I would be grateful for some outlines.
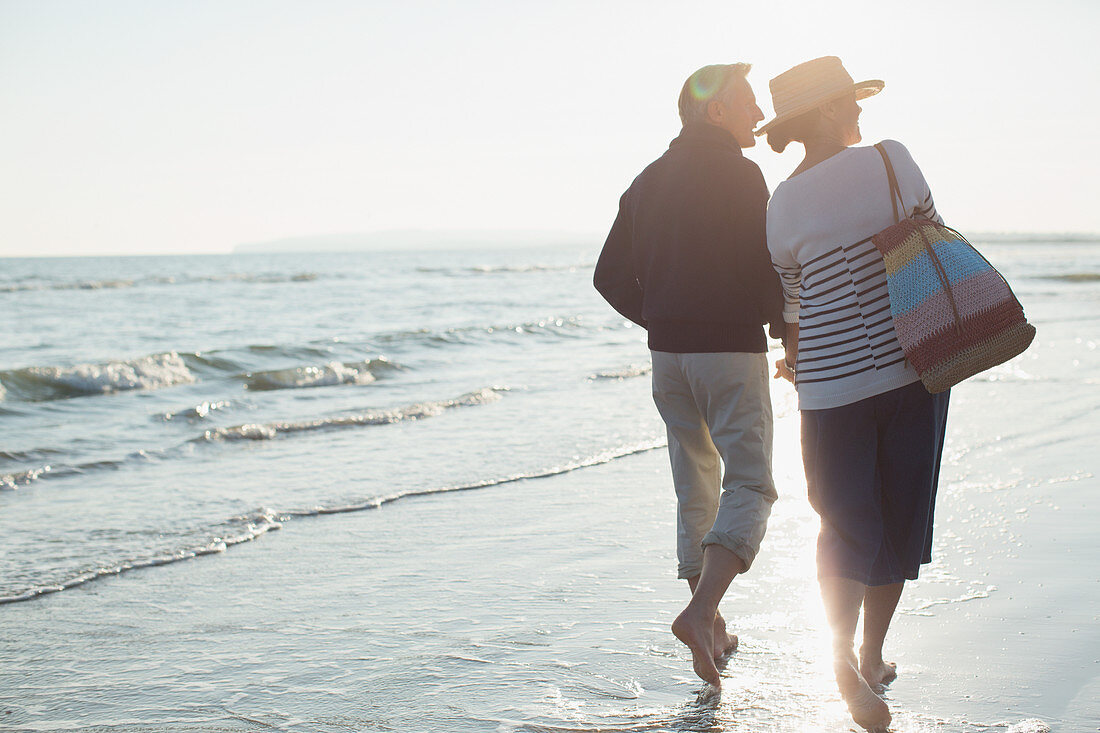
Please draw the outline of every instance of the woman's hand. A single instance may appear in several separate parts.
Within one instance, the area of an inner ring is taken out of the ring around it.
[[[783,378],[795,385],[795,369],[792,365],[797,364],[798,352],[799,328],[798,323],[786,323],[784,346],[784,357],[775,361],[776,372],[773,378],[778,379]]]
[[[785,357],[775,361],[776,372],[773,376],[774,379],[779,379],[781,378],[789,380],[793,385],[795,381],[795,372],[788,364]]]

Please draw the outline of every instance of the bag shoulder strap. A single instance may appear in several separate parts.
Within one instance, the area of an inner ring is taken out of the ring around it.
[[[890,189],[890,197],[893,210],[893,215],[895,224],[900,222],[898,207],[899,202],[902,207],[902,211],[904,214],[904,204],[894,170],[888,155],[882,143],[876,143],[874,146],[881,156],[885,165]]]

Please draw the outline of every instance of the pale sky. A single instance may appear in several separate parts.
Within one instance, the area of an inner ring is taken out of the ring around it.
[[[839,55],[855,79],[884,78],[885,92],[865,102],[861,125],[866,143],[892,137],[905,143],[921,166],[947,222],[964,231],[1100,232],[1100,41],[1100,3],[1095,0],[921,2],[792,0],[699,2],[469,0],[465,2],[314,0],[0,0],[0,255],[223,253],[239,243],[296,236],[399,229],[519,229],[606,233],[622,190],[680,131],[675,101],[684,79],[700,65],[746,61],[762,110],[771,118],[768,79],[797,63],[822,55]],[[800,161],[800,145],[776,156],[762,140],[749,151],[773,189]]]

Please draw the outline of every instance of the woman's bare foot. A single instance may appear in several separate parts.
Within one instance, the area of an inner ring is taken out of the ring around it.
[[[881,655],[869,656],[863,656],[861,652],[859,667],[861,675],[873,691],[880,692],[897,677],[896,664],[891,662],[883,662]]]
[[[725,619],[720,614],[716,614],[714,619],[713,636],[713,656],[716,662],[721,660],[736,650],[738,643],[738,638],[735,634],[731,634],[727,632]]]
[[[715,618],[709,613],[700,614],[690,603],[672,624],[672,633],[691,650],[694,671],[700,678],[717,688],[720,687],[720,679],[714,656],[714,640]]]
[[[857,667],[855,654],[851,651],[838,655],[834,660],[834,670],[839,690],[855,722],[866,730],[878,733],[886,731],[892,719],[886,703],[873,692]]]

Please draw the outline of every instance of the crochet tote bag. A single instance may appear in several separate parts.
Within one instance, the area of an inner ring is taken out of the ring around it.
[[[1035,328],[1026,321],[1022,307],[1001,274],[957,231],[928,219],[915,217],[900,219],[898,205],[902,200],[894,169],[883,146],[876,144],[887,170],[895,224],[873,236],[872,242],[884,258],[893,324],[902,350],[930,393],[942,392],[969,377],[1004,362],[1023,352],[1035,337]]]

